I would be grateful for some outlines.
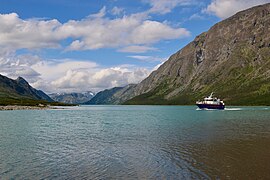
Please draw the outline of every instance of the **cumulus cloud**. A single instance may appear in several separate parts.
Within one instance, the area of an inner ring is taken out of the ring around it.
[[[0,52],[0,74],[13,78],[18,78],[16,77],[21,76],[27,78],[29,82],[34,82],[38,80],[40,75],[39,73],[30,67],[32,65],[39,62],[41,60],[39,57],[31,55],[22,55],[16,56],[15,51],[10,50],[6,49],[1,49]]]
[[[151,71],[151,69],[127,65],[121,65],[113,67],[105,67],[92,61],[88,61],[69,59],[43,59],[36,55],[32,55],[37,51],[32,51],[46,48],[50,49],[59,48],[66,51],[93,50],[103,48],[115,48],[119,52],[124,52],[143,53],[157,50],[153,45],[159,41],[177,39],[184,37],[189,36],[190,32],[186,29],[178,26],[172,26],[168,23],[151,20],[150,13],[157,13],[163,14],[180,5],[184,5],[190,2],[186,0],[174,0],[170,1],[158,0],[156,1],[150,0],[145,1],[150,4],[151,8],[144,12],[128,15],[124,15],[124,9],[117,7],[109,10],[104,6],[98,13],[90,15],[80,20],[72,20],[62,23],[55,19],[44,19],[40,18],[24,19],[20,18],[18,14],[14,13],[6,14],[0,14],[0,73],[12,78],[16,78],[21,75],[36,88],[41,89],[47,92],[69,92],[90,90],[97,91],[116,86],[123,86],[132,83],[137,83],[148,76]],[[161,61],[163,60],[153,57],[134,56],[129,57],[146,61]],[[18,55],[16,52],[21,49],[25,49],[33,54],[28,54]],[[107,17],[107,13],[117,16],[113,18]]]
[[[243,0],[212,0],[212,1],[204,11],[205,12],[216,15],[218,17],[223,19],[233,15],[238,12],[242,10],[244,10],[254,6],[263,4],[268,3],[270,2],[270,0],[247,0],[249,1]]]
[[[132,41],[136,44],[141,44],[154,43],[159,41],[162,39],[174,39],[182,37],[189,36],[190,34],[186,29],[182,28],[173,28],[169,26],[165,23],[155,22],[157,21],[152,21],[146,20],[148,21],[144,21],[141,25],[134,29],[132,33],[131,34]]]
[[[46,92],[80,92],[90,90],[96,92],[107,88],[111,88],[117,86],[124,86],[131,83],[137,83],[139,82],[148,76],[151,70],[130,65],[121,65],[113,67],[104,67],[92,61],[87,61],[68,59],[44,60],[35,55],[21,55],[17,56],[14,51],[4,50],[0,50],[0,74],[7,76],[14,79],[20,76],[24,77],[32,85],[36,88],[44,90]]]
[[[64,38],[56,32],[58,27],[62,25],[56,19],[50,20],[42,20],[34,19],[24,20],[20,19],[16,13],[11,13],[9,14],[0,14],[0,46],[8,47],[10,48],[17,49],[26,48],[30,49],[47,48],[56,48],[60,46],[59,41]]]
[[[149,44],[153,44],[163,40],[177,39],[178,38],[189,36],[189,31],[183,28],[176,28],[172,27],[165,22],[161,22],[144,19],[145,17],[140,14],[135,14],[130,16],[124,16],[121,18],[112,19],[104,18],[89,18],[78,21],[70,21],[64,24],[59,29],[59,34],[68,34],[75,39],[67,49],[68,50],[85,50],[89,49],[112,48],[120,48],[120,51],[128,51],[124,48],[133,47],[133,52],[135,47],[144,47]],[[150,48],[144,48],[143,50],[139,49],[140,52],[145,52]]]
[[[99,91],[108,88],[123,86],[133,83],[137,83],[148,76],[150,72],[147,68],[130,68],[124,67],[118,66],[120,67],[115,67],[103,68],[99,67],[95,69],[73,70],[68,70],[65,75],[55,80],[51,83],[54,88],[61,89],[62,91],[69,92],[78,91],[78,86],[80,89],[80,91],[88,91],[86,90]]]
[[[86,61],[69,59],[55,59],[57,60],[53,60],[41,61],[31,66],[31,68],[40,73],[40,77],[47,80],[52,81],[58,78],[60,78],[70,70],[81,71],[89,70],[90,69],[94,69],[98,67],[98,66],[99,65],[94,62],[90,61]]]
[[[148,14],[144,12],[116,18],[112,19],[106,17],[106,7],[103,7],[97,14],[93,14],[81,20],[70,20],[67,22],[62,24],[56,19],[51,20],[43,19],[34,19],[22,20],[16,13],[6,14],[0,14],[0,46],[16,49],[23,49],[61,48],[61,42],[69,38],[73,41],[66,47],[62,47],[69,51],[80,50],[90,50],[104,48],[112,48],[123,49],[133,47],[145,47],[163,40],[167,40],[181,38],[189,35],[189,31],[183,28],[171,26],[165,22],[161,22],[149,20]],[[121,13],[121,9],[116,7],[112,9],[114,13]],[[142,48],[138,51],[144,52],[152,48]]]

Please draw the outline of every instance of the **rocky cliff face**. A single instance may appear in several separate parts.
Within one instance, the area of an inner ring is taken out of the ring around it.
[[[21,77],[20,77],[15,80],[13,80],[7,77],[0,75],[0,104],[5,104],[10,102],[11,104],[14,102],[21,101],[22,99],[37,100],[43,100],[49,102],[53,102],[53,100],[41,90],[37,90],[29,85],[27,81]]]
[[[270,105],[270,4],[259,6],[240,12],[229,18],[216,24],[207,32],[203,33],[195,38],[195,40],[173,55],[157,70],[153,72],[150,76],[134,87],[122,94],[127,99],[131,99],[125,104],[194,104],[194,101],[212,92],[213,91],[216,95],[225,100],[228,104],[247,105]]]

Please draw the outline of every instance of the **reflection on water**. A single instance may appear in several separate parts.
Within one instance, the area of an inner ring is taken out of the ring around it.
[[[233,179],[257,179],[268,178],[269,180],[270,174],[270,156],[269,152],[270,144],[270,138],[251,138],[248,140],[229,140],[222,142],[218,142],[207,145],[204,149],[197,147],[201,152],[196,152],[196,159],[205,166],[197,167],[202,169],[213,178],[218,178],[224,179],[230,177]],[[205,155],[207,158],[206,160]],[[193,147],[196,148],[196,146]]]
[[[128,179],[133,178],[148,179],[270,179],[270,110],[266,107],[230,107],[221,111],[196,111],[196,106],[83,106],[58,110],[30,111],[0,111],[0,179],[61,179]]]

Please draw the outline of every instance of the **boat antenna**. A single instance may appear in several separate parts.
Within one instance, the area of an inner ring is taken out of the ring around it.
[[[213,91],[209,97],[212,98],[213,93]]]

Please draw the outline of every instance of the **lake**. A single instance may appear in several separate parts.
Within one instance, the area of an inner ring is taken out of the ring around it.
[[[12,111],[0,111],[0,179],[270,179],[270,107],[230,107],[225,110],[199,110],[194,106],[81,106],[55,110],[34,110]]]

